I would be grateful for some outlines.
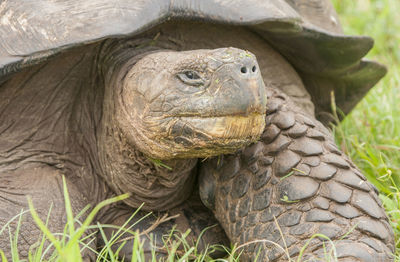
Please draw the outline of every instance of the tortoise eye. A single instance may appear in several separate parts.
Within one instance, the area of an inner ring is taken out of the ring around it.
[[[197,72],[189,70],[182,72],[177,74],[177,77],[183,82],[190,85],[197,86],[204,84],[205,80],[201,78]]]
[[[193,71],[187,71],[184,73],[187,78],[195,80],[193,79],[200,79],[199,75],[195,72]]]

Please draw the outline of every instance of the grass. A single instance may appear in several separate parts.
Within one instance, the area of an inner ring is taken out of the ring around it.
[[[358,105],[334,130],[336,141],[360,168],[370,181],[374,183],[381,192],[380,196],[390,217],[396,238],[396,261],[400,261],[400,133],[400,31],[400,20],[397,13],[400,8],[400,0],[359,0],[355,1],[333,0],[335,7],[338,12],[346,34],[361,35],[369,35],[375,39],[375,46],[368,55],[368,58],[381,62],[387,66],[389,70],[388,74]],[[98,261],[117,261],[119,250],[110,249],[111,244],[118,242],[123,233],[128,233],[135,238],[132,246],[133,254],[132,261],[144,261],[143,248],[139,240],[139,233],[131,231],[126,225],[118,229],[118,233],[109,239],[105,237],[103,225],[89,225],[97,211],[105,205],[122,198],[108,200],[93,209],[86,220],[79,222],[82,213],[74,217],[68,200],[68,193],[65,187],[66,208],[68,220],[64,232],[57,234],[51,233],[46,226],[46,222],[39,219],[31,202],[31,214],[44,233],[39,239],[38,245],[30,250],[29,261],[36,262],[43,261],[43,254],[48,254],[51,261],[81,261],[80,249],[84,247],[91,248],[87,243],[91,236],[82,239],[83,232],[88,229],[99,231],[103,236],[105,244],[102,250],[97,251]],[[186,240],[187,233],[173,232],[164,239],[166,255],[166,261],[186,261],[190,258],[196,261],[211,261],[208,251],[220,247],[216,246],[210,246],[207,252],[199,253],[196,246]],[[14,234],[10,234],[10,242],[13,248],[12,261],[19,261],[17,250],[18,230]],[[238,261],[238,247],[233,247],[228,250],[228,256],[223,261]],[[17,224],[21,223],[22,216],[27,214],[21,214],[14,218]],[[45,244],[48,240],[55,249],[46,249]],[[4,255],[0,250],[0,260],[6,261]],[[8,224],[0,229],[0,233],[8,229]],[[183,253],[178,252],[179,247],[183,249]],[[151,261],[156,261],[155,253]],[[335,262],[334,254],[330,259]],[[317,235],[313,237],[324,237]]]
[[[51,207],[45,222],[40,218],[33,205],[32,200],[28,198],[30,214],[42,232],[36,244],[29,249],[28,262],[83,262],[82,253],[86,251],[95,254],[96,262],[113,262],[126,261],[119,257],[119,253],[126,243],[126,239],[134,239],[131,247],[132,253],[131,262],[152,261],[158,261],[154,248],[150,256],[146,257],[140,237],[170,218],[165,215],[159,223],[155,223],[143,232],[131,231],[133,226],[146,216],[132,224],[131,221],[140,208],[120,227],[109,225],[90,225],[97,213],[105,206],[127,198],[128,194],[121,195],[101,202],[88,213],[89,207],[84,208],[78,215],[73,216],[72,208],[64,176],[63,179],[63,186],[64,198],[67,221],[63,232],[55,233],[51,232],[47,225],[49,219],[51,215]],[[291,259],[285,241],[283,246],[268,240],[256,240],[237,246],[229,248],[217,245],[208,246],[203,252],[198,252],[198,243],[189,243],[186,239],[190,233],[190,229],[183,233],[171,229],[169,235],[163,236],[163,246],[157,247],[165,256],[162,261],[173,262],[185,262],[189,260],[195,262],[219,261],[224,262],[239,262],[242,248],[247,245],[265,243],[275,246],[284,251],[289,262],[301,262],[304,254],[309,245],[314,238],[321,238],[327,241],[325,248],[326,261],[336,261],[335,251],[335,243],[323,234],[314,234],[302,248],[296,260]],[[0,234],[8,228],[10,235],[12,262],[26,262],[18,257],[18,239],[22,220],[28,211],[22,211],[0,229]],[[104,244],[101,250],[94,250],[90,244],[97,237],[97,233],[101,234]],[[218,249],[226,250],[227,256],[222,259],[212,259],[209,254]],[[117,230],[109,239],[103,230],[108,226]],[[4,252],[0,249],[0,261],[8,262]],[[16,219],[16,231],[12,235],[9,225],[13,224]],[[284,236],[275,217],[275,221],[283,240]],[[83,214],[87,214],[84,222],[79,222]],[[206,229],[199,235],[199,239],[204,233]],[[85,237],[86,232],[91,232]],[[342,238],[346,236],[347,232]]]
[[[400,261],[400,135],[400,23],[397,11],[400,7],[400,0],[362,0],[352,1],[334,0],[335,7],[339,14],[344,30],[346,34],[367,35],[372,36],[375,41],[375,46],[368,55],[367,58],[379,61],[387,66],[389,70],[385,78],[378,83],[336,129],[335,135],[337,143],[352,159],[363,172],[371,182],[375,184],[381,193],[380,197],[383,202],[387,212],[390,216],[396,239],[396,261]]]
[[[64,177],[63,178],[63,187],[66,213],[67,217],[67,224],[65,225],[64,232],[56,233],[51,232],[47,225],[48,220],[51,214],[51,208],[50,208],[46,222],[41,219],[36,211],[30,198],[28,200],[30,214],[35,222],[42,232],[38,239],[37,245],[30,248],[28,258],[29,262],[37,262],[47,260],[51,261],[78,262],[82,261],[81,250],[90,249],[90,242],[93,241],[95,232],[86,236],[83,235],[91,230],[91,223],[100,209],[108,205],[127,198],[130,194],[126,194],[105,200],[101,202],[88,213],[86,219],[81,223],[78,219],[90,208],[86,206],[77,216],[73,216],[72,208]],[[10,235],[12,261],[18,262],[21,261],[18,254],[18,237],[22,220],[26,212],[22,212],[0,229],[0,233],[7,229],[11,232],[9,225],[17,218],[17,224],[14,236]],[[2,262],[8,262],[2,250],[0,250],[0,257]],[[98,254],[101,257],[100,251]],[[107,244],[105,248],[109,247]]]

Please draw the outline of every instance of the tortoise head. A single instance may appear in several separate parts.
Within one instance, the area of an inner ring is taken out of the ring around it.
[[[223,48],[214,50],[174,51],[159,51],[147,54],[127,70],[121,82],[121,88],[117,95],[117,122],[129,142],[149,157],[157,159],[192,158],[207,157],[222,154],[231,153],[246,145],[259,139],[265,125],[266,97],[265,88],[255,56],[249,52],[233,48]]]

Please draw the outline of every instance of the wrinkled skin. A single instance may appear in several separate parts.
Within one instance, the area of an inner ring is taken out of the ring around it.
[[[182,189],[192,187],[181,183],[193,181],[192,170],[198,158],[204,158],[226,153],[230,153],[257,140],[264,128],[266,102],[265,87],[254,55],[241,50],[230,48],[229,49],[201,50],[182,52],[156,52],[145,56],[132,67],[132,60],[128,60],[123,66],[115,71],[106,82],[110,87],[106,88],[103,117],[99,137],[99,152],[103,173],[110,185],[117,193],[132,192],[133,197],[125,201],[131,206],[138,207],[145,201],[145,210],[164,210],[172,207],[186,198],[190,192]],[[180,172],[179,185],[160,190],[158,198],[154,199],[154,188],[144,193],[142,185],[127,175],[134,171],[129,165],[138,158],[131,158],[137,151],[146,158],[162,160],[176,172]],[[242,68],[247,68],[245,73],[241,72]]]
[[[147,55],[130,68],[128,72],[121,70],[120,74],[112,79],[110,84],[114,87],[106,90],[112,90],[112,94],[106,93],[106,100],[114,103],[115,111],[114,120],[130,144],[147,156],[160,160],[191,158],[203,158],[226,153],[230,153],[258,139],[265,125],[265,114],[266,102],[265,87],[254,55],[248,52],[232,48],[211,50],[199,50],[183,52],[158,52]],[[113,96],[108,99],[108,95]]]
[[[30,195],[43,220],[53,204],[49,227],[56,232],[63,231],[65,220],[61,175],[65,175],[75,215],[88,204],[93,205],[113,195],[128,192],[132,195],[120,205],[106,208],[96,217],[97,222],[121,225],[134,209],[144,203],[143,210],[181,215],[152,231],[159,238],[175,225],[182,231],[191,228],[195,239],[204,228],[217,223],[221,224],[203,235],[203,247],[208,243],[226,243],[225,231],[230,241],[241,244],[257,240],[269,240],[284,245],[273,218],[277,219],[291,255],[296,256],[312,233],[322,232],[336,241],[345,233],[351,231],[338,250],[338,257],[344,261],[390,261],[393,248],[393,235],[376,192],[351,162],[332,143],[332,136],[313,116],[313,106],[296,71],[260,38],[244,29],[193,25],[186,26],[166,25],[132,40],[110,40],[63,54],[47,63],[22,72],[0,86],[0,113],[0,205],[0,228],[27,205],[26,195]],[[26,257],[29,246],[36,242],[40,233],[28,215],[22,224],[19,244],[21,257]],[[261,260],[287,261],[282,253],[265,244],[261,246]],[[323,257],[321,240],[316,238],[306,256]],[[244,248],[243,261],[251,261],[256,253],[255,244]],[[9,239],[3,234],[0,239],[0,247],[10,257]],[[158,43],[142,47],[158,30],[162,32]],[[136,229],[145,230],[155,219],[141,223]],[[199,169],[199,193],[195,188]],[[228,48],[222,46],[235,46],[252,51]],[[153,163],[160,159],[168,168]],[[199,197],[210,210],[201,205]],[[122,254],[129,257],[129,249]]]

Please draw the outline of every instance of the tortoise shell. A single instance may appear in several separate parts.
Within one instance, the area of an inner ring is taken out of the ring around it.
[[[85,45],[109,38],[132,37],[159,24],[172,19],[201,21],[205,23],[229,24],[246,27],[262,37],[279,52],[296,68],[315,104],[317,117],[322,118],[325,112],[330,112],[331,104],[331,92],[334,91],[337,105],[344,113],[348,113],[370,88],[376,84],[386,73],[385,67],[377,63],[362,59],[373,46],[373,39],[365,36],[349,36],[343,35],[337,16],[329,0],[245,0],[139,0],[133,1],[117,0],[113,1],[103,0],[52,0],[22,1],[11,0],[0,3],[0,83],[4,81],[12,74],[24,68],[40,63],[61,52],[65,52],[74,47]]]

